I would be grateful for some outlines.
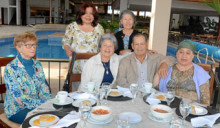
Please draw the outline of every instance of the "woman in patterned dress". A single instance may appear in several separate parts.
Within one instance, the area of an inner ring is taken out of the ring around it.
[[[20,54],[5,67],[4,78],[6,86],[6,95],[4,105],[4,111],[8,119],[14,122],[21,124],[24,120],[28,112],[34,109],[45,102],[49,99],[51,99],[51,95],[49,87],[46,82],[45,77],[41,63],[37,60],[33,59],[35,55],[36,50],[38,42],[38,40],[35,34],[30,32],[26,32],[16,36],[14,40],[14,45]]]
[[[179,44],[177,53],[176,54],[177,62],[174,66],[169,69],[169,75],[164,79],[160,79],[160,81],[157,81],[157,76],[154,77],[154,85],[157,85],[159,82],[159,90],[163,92],[165,92],[170,89],[175,89],[176,96],[177,95],[195,101],[197,101],[202,104],[210,105],[209,81],[210,77],[209,75],[203,68],[192,62],[194,55],[193,53],[196,49],[195,45],[190,42],[186,41],[184,41]]]
[[[85,3],[81,5],[79,9],[79,12],[76,17],[76,22],[74,22],[68,25],[66,29],[65,35],[62,42],[64,50],[66,51],[66,55],[69,57],[71,57],[73,51],[83,53],[89,52],[96,53],[98,52],[98,43],[102,34],[104,33],[103,27],[99,24],[98,23],[98,15],[97,10],[96,10],[94,5],[90,3]],[[73,72],[76,73],[81,73],[81,70],[85,62],[86,61],[82,60],[80,61],[76,61],[74,65]]]

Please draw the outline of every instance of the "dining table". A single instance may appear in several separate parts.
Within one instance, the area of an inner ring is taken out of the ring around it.
[[[133,102],[132,102],[131,98],[121,96],[119,97],[108,97],[108,107],[110,107],[112,113],[113,119],[111,122],[104,124],[94,124],[87,121],[86,124],[86,128],[116,128],[116,122],[118,118],[119,114],[123,113],[124,112],[132,112],[136,113],[140,115],[142,119],[140,122],[134,123],[130,123],[130,128],[142,128],[146,127],[157,128],[169,128],[170,126],[170,122],[168,121],[164,121],[156,120],[151,118],[152,116],[150,113],[151,104],[150,106],[146,101],[146,99],[149,95],[150,94],[143,95],[143,92],[142,94],[138,94]],[[59,106],[54,105],[53,103],[53,99],[51,99],[46,102],[27,114],[27,116],[25,120],[21,126],[21,128],[25,128],[30,126],[29,121],[32,118],[37,115],[44,113],[55,114],[61,118],[68,114],[68,112],[73,110],[78,112],[78,108],[72,106],[72,104],[62,106],[65,111],[59,111]],[[173,111],[172,118],[180,119],[179,117],[181,116],[178,110],[180,101],[181,98],[175,97],[174,101],[171,103],[170,107],[171,107]],[[190,122],[190,118],[196,117],[194,116],[190,117],[190,114],[186,119],[184,127],[187,128],[191,128],[193,127]],[[81,128],[81,123],[83,123],[83,121],[79,121],[79,122],[72,125],[67,128]],[[44,109],[44,107],[46,111],[48,109],[57,108],[55,111],[49,111],[39,112],[36,110]],[[214,128],[219,128],[220,126],[220,118],[215,122],[219,122],[212,127]],[[206,109],[208,110],[210,115],[215,113],[217,112],[211,109]],[[163,100],[162,104],[167,104]]]

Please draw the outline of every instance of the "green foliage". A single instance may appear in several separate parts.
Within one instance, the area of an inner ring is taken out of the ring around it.
[[[220,0],[211,0],[213,1],[208,0],[204,0],[204,3],[209,6],[216,10],[220,15]]]
[[[100,22],[99,20],[99,25],[100,23],[103,27],[106,33],[107,28],[109,30],[111,31],[109,32],[114,32],[114,30],[119,28],[119,23],[115,21],[111,22],[107,22],[106,20],[101,20]]]

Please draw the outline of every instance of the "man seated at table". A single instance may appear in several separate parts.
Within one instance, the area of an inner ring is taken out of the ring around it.
[[[157,72],[159,73],[161,77],[166,77],[168,74],[168,66],[170,66],[174,64],[175,60],[173,57],[166,57],[160,54],[149,54],[148,51],[148,38],[144,35],[140,33],[134,36],[132,43],[132,48],[135,52],[124,58],[120,61],[118,74],[117,79],[117,85],[124,87],[129,87],[131,83],[138,83],[138,85],[143,85],[143,83],[148,82],[152,83],[153,77],[159,68],[160,66],[160,70]]]

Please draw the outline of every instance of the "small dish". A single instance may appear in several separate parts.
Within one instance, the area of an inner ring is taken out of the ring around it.
[[[208,113],[207,109],[206,109],[203,107],[197,105],[193,105],[192,108],[192,110],[190,114],[195,115],[206,115]]]
[[[148,117],[152,120],[158,122],[170,122],[171,121],[172,117],[162,119],[160,118],[154,117],[151,112],[149,112]]]
[[[52,121],[46,121],[48,122],[44,121],[43,120],[43,124],[42,122],[41,124],[39,120],[39,125],[38,125],[33,122],[39,119],[41,115],[34,116],[34,117],[30,119],[29,124],[32,126],[43,127],[47,127],[51,126],[55,124],[60,120],[58,116],[50,114],[47,115],[52,116],[54,116],[56,118]]]
[[[160,92],[161,93],[157,93],[153,96],[156,98],[162,101],[166,101],[166,95],[165,94]]]
[[[92,99],[78,99],[80,100],[76,100],[72,102],[72,105],[76,107],[79,107],[80,102],[86,102],[84,103],[89,102],[90,102],[92,106],[93,105],[96,103],[96,100]]]
[[[148,93],[144,90],[146,89],[140,88],[140,91],[144,93],[145,94],[149,94],[153,92],[155,92],[157,91],[153,88],[151,88],[150,93]]]
[[[123,95],[123,92],[119,91],[121,90],[115,89],[111,89],[109,93],[109,96],[114,97],[118,97]]]
[[[67,97],[65,102],[64,103],[60,103],[59,100],[58,101],[55,97],[52,101],[52,103],[58,105],[67,105],[72,103],[73,101],[73,99],[69,97]]]
[[[109,123],[113,120],[113,116],[112,115],[107,119],[102,121],[96,120],[91,117],[89,117],[87,121],[90,123],[95,124],[105,124]]]
[[[119,118],[120,120],[124,120],[128,119],[128,122],[131,123],[139,123],[142,119],[142,117],[138,114],[134,112],[124,112],[119,114]]]

